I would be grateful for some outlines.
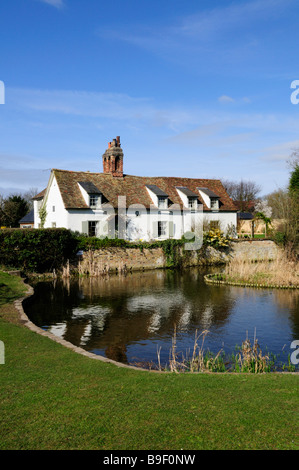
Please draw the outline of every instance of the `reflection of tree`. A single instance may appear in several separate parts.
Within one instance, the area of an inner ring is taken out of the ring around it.
[[[273,290],[273,294],[276,302],[282,309],[286,309],[286,312],[289,318],[292,323],[292,327],[293,337],[294,340],[299,338],[299,292],[295,290],[288,290],[276,289],[278,290]]]
[[[55,288],[52,284],[40,283],[37,293],[31,318],[39,325],[48,325],[65,322],[64,339],[89,350],[103,350],[109,358],[121,357],[124,362],[126,355],[126,345],[145,340],[172,336],[175,324],[178,331],[194,330],[194,328],[205,329],[207,325],[221,323],[228,318],[230,307],[229,297],[227,290],[207,287],[203,281],[203,274],[197,269],[191,269],[183,273],[170,270],[129,274],[125,276],[113,275],[109,277],[89,278],[81,278],[69,284],[58,282]],[[43,304],[46,308],[40,309]]]
[[[124,363],[128,363],[128,361],[126,353],[126,346],[124,345],[111,345],[107,347],[105,351],[106,357],[115,361]]]
[[[119,275],[97,278],[82,278],[64,285],[58,280],[55,287],[52,283],[41,283],[35,288],[36,294],[25,309],[32,321],[40,326],[64,325],[62,336],[71,343],[91,351],[100,351],[116,361],[127,362],[127,347],[148,340],[162,343],[165,338],[170,341],[176,324],[178,336],[188,335],[193,338],[195,330],[201,331],[205,329],[215,330],[226,324],[236,302],[241,300],[241,304],[253,304],[260,299],[261,291],[253,289],[246,289],[223,286],[207,286],[203,280],[203,272],[196,268],[182,272],[169,270],[133,273],[126,276]],[[282,314],[284,309],[290,313],[294,332],[299,338],[299,292],[283,291],[276,290],[273,294]]]

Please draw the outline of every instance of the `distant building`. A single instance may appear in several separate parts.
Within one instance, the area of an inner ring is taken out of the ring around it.
[[[147,177],[126,175],[123,171],[123,151],[120,144],[120,138],[118,137],[111,142],[103,155],[103,173],[82,172],[53,169],[46,189],[34,197],[35,228],[41,227],[40,209],[44,208],[46,212],[44,228],[64,227],[90,236],[103,237],[108,236],[133,240],[155,240],[171,238],[180,239],[185,232],[192,230],[199,224],[207,224],[213,227],[219,227],[225,232],[228,228],[237,227],[237,209],[227,193],[220,180],[177,177]]]
[[[34,209],[32,210],[20,220],[19,221],[20,228],[34,228]]]

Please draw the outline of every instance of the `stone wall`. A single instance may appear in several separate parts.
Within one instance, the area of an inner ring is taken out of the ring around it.
[[[125,248],[111,247],[93,252],[85,252],[79,263],[79,273],[86,274],[97,275],[104,272],[111,271],[122,271],[126,270],[139,271],[163,268],[167,267],[167,261],[162,248],[145,249],[141,250],[138,248]],[[250,260],[275,260],[280,250],[274,242],[269,240],[255,240],[253,241],[238,241],[232,242],[230,250],[226,251],[222,251],[209,247],[199,251],[190,251],[182,255],[182,261],[185,266],[193,266],[216,265],[222,263],[227,263],[232,257]]]
[[[257,260],[272,260],[276,259],[278,255],[281,250],[273,241],[269,240],[249,240],[247,241],[237,241],[232,243],[231,251],[231,255],[235,258],[245,259],[254,261]]]

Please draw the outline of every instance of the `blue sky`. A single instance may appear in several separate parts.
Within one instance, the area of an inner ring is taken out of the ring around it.
[[[5,104],[0,104],[0,195],[36,188],[40,191],[46,186],[51,168],[97,172],[102,170],[102,156],[109,142],[119,134],[125,155],[124,171],[129,174],[147,176],[176,176],[255,181],[262,186],[262,195],[287,185],[289,171],[286,162],[293,149],[299,147],[299,106],[291,103],[291,82],[299,79],[297,46],[299,42],[299,5],[297,0],[171,0],[36,0],[2,0],[0,4],[0,54],[0,80],[5,84]]]

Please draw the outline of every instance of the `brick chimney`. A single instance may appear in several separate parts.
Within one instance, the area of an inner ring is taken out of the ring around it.
[[[113,141],[108,143],[108,147],[103,156],[103,172],[106,174],[110,174],[114,177],[123,177],[123,151],[120,144],[120,138],[118,135]]]

